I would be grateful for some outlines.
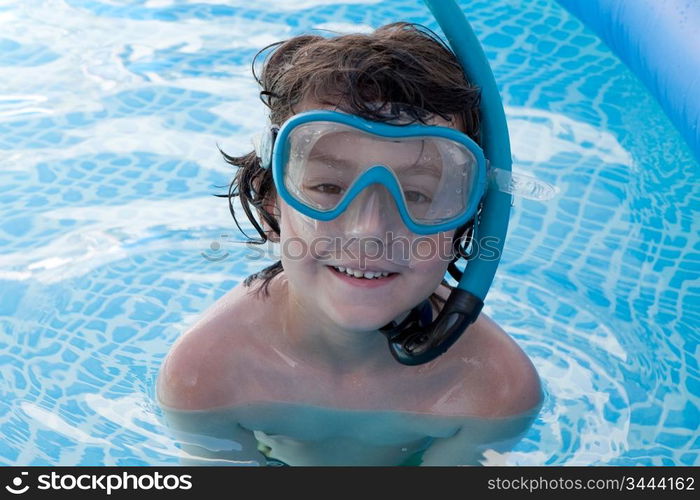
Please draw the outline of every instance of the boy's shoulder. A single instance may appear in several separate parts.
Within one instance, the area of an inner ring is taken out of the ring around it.
[[[469,327],[462,337],[445,355],[460,366],[465,384],[461,402],[470,416],[489,418],[513,416],[532,410],[541,403],[542,395],[541,383],[537,372],[528,356],[512,338],[496,323],[483,312],[474,324]]]
[[[207,309],[194,325],[178,338],[171,348],[161,367],[157,382],[157,397],[161,405],[182,410],[200,410],[226,406],[236,401],[235,387],[239,387],[248,364],[254,363],[261,344],[260,339],[250,333],[263,332],[263,323],[269,322],[275,315],[270,315],[267,306],[272,307],[241,283],[219,299]]]

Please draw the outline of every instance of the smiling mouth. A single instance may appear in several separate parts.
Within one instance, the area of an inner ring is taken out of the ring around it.
[[[379,280],[391,277],[396,275],[399,273],[380,271],[362,271],[349,268],[341,266],[326,266],[331,268],[337,272],[341,273],[353,278],[364,280]]]

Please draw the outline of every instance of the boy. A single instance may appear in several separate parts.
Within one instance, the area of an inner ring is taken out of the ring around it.
[[[250,277],[223,297],[174,345],[163,366],[158,381],[158,397],[172,426],[182,433],[190,455],[230,463],[263,464],[276,460],[292,465],[398,465],[402,464],[453,465],[478,463],[485,449],[505,450],[529,427],[542,400],[539,378],[529,359],[501,328],[482,313],[445,354],[419,366],[399,365],[387,349],[383,330],[415,316],[420,324],[429,323],[439,312],[451,290],[444,277],[469,242],[478,199],[478,90],[469,85],[455,56],[434,37],[413,25],[395,22],[369,34],[334,37],[300,36],[280,44],[266,61],[259,82],[271,116],[270,142],[276,141],[274,152],[256,151],[240,158],[224,157],[240,169],[231,187],[262,239],[281,243],[282,260]]]

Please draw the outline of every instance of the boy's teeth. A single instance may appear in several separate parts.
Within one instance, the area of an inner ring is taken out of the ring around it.
[[[339,266],[332,266],[337,270],[345,273],[356,278],[374,279],[380,277],[385,277],[389,275],[389,272],[371,272],[369,271],[365,272],[357,270],[352,270],[352,269]]]

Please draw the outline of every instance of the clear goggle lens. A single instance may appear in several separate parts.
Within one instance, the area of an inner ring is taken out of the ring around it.
[[[426,136],[398,138],[387,138],[371,134],[343,124],[322,121],[299,125],[292,130],[286,142],[286,163],[284,169],[284,185],[288,192],[304,205],[319,211],[332,211],[338,207],[367,172],[378,167],[386,169],[394,179],[403,204],[411,219],[418,224],[433,224],[449,222],[465,214],[472,196],[480,196],[475,183],[477,162],[472,152],[464,145],[446,138]]]

